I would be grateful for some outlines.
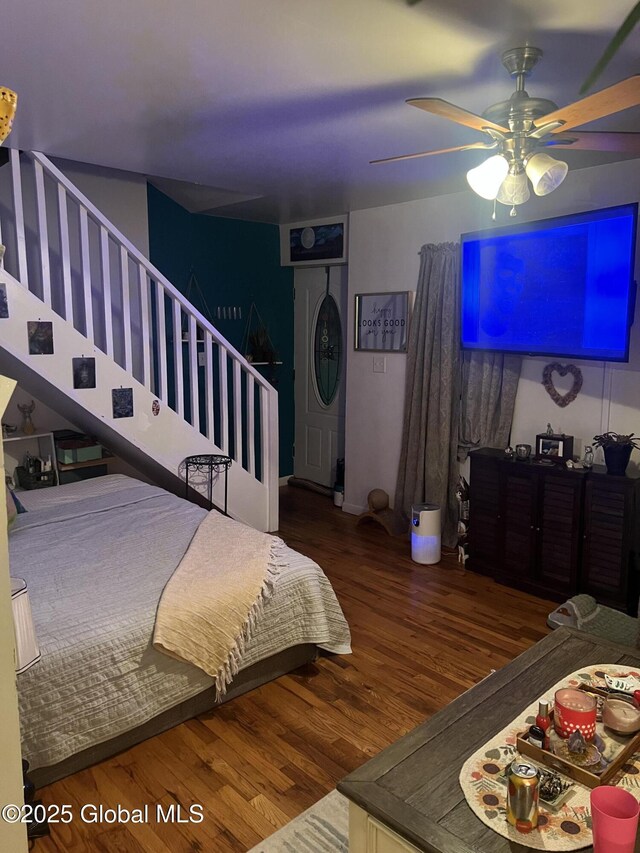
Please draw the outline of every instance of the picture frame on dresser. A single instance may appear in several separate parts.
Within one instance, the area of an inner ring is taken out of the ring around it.
[[[574,439],[572,435],[543,433],[536,436],[536,446],[535,457],[536,461],[540,461],[562,463],[572,459]]]

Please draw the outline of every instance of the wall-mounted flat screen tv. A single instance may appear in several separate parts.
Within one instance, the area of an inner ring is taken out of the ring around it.
[[[638,205],[634,203],[614,207],[466,234],[461,236],[461,343],[463,348],[559,357],[611,361],[628,361],[629,335],[635,304],[634,268]]]

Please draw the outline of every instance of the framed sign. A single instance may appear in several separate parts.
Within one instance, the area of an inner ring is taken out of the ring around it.
[[[355,339],[354,348],[358,350],[392,352],[407,352],[410,297],[410,291],[355,294]]]
[[[347,216],[339,216],[307,222],[292,223],[280,226],[281,252],[281,265],[296,266],[322,266],[334,264],[345,264],[347,260]]]

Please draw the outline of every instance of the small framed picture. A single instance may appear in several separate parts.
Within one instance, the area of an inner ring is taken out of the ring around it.
[[[335,264],[345,264],[347,260],[347,216],[339,216],[306,222],[292,223],[280,226],[281,254],[281,265],[294,266],[323,266]]]
[[[355,335],[354,346],[355,350],[390,352],[407,352],[410,300],[410,291],[405,291],[394,292],[355,294]]]
[[[543,433],[536,436],[536,452],[535,457],[537,461],[559,462],[561,463],[572,458],[573,450],[573,436],[562,434],[551,434]]]
[[[134,413],[133,406],[133,388],[120,388],[118,389],[112,389],[112,399],[113,419],[119,418],[132,417]]]
[[[54,353],[53,332],[53,323],[49,321],[27,321],[27,327],[29,354],[34,355],[49,355]]]
[[[86,358],[83,357],[79,358],[72,358],[73,385],[74,389],[88,389],[96,387],[96,378],[95,357],[90,357]]]
[[[543,458],[548,457],[563,458],[563,440],[549,437],[540,438],[539,456]]]

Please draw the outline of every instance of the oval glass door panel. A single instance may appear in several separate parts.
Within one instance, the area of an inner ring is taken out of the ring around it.
[[[341,372],[341,352],[342,342],[341,321],[337,305],[332,295],[327,293],[324,298],[318,310],[313,338],[314,346],[314,371],[315,385],[319,400],[326,407],[330,406],[338,390]]]

